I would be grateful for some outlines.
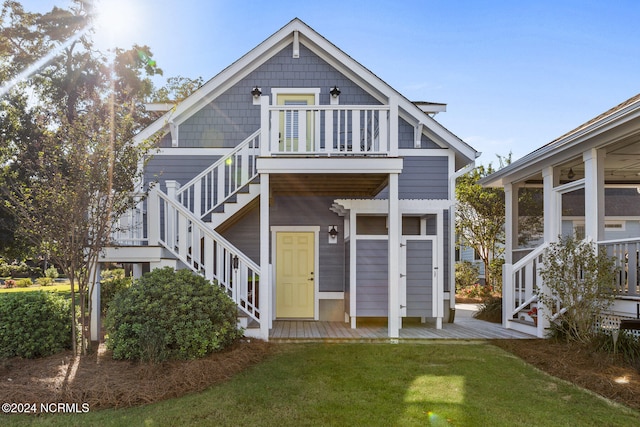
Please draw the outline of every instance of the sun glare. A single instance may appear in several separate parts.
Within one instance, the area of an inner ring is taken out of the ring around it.
[[[136,10],[136,2],[131,0],[96,0],[95,5],[96,11],[95,28],[97,41],[102,45],[109,48],[120,47],[128,47],[135,42],[136,33],[139,27],[139,15]]]

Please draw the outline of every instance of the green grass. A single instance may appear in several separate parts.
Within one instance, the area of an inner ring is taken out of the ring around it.
[[[62,292],[66,292],[70,293],[70,282],[65,282],[63,283],[57,284],[49,286],[39,286],[35,285],[30,287],[20,288],[17,287],[5,289],[0,287],[0,293],[22,292],[43,291]]]
[[[488,344],[427,344],[299,344],[282,346],[281,351],[264,362],[205,392],[142,407],[90,412],[86,414],[34,416],[0,416],[0,423],[7,426],[27,425],[62,426],[279,426],[418,426],[441,425],[472,426],[638,426],[640,413],[612,403],[567,383],[546,375],[508,353]]]

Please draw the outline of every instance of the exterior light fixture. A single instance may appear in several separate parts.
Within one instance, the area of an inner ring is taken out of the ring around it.
[[[333,98],[337,98],[340,94],[341,93],[340,89],[336,86],[334,86],[331,90],[330,88],[330,92],[329,92]]]
[[[331,226],[330,230],[329,231],[329,236],[333,239],[337,238],[338,232],[336,226]]]
[[[234,270],[237,270],[239,265],[239,259],[237,255],[234,255],[232,259],[232,266]]]
[[[574,171],[570,168],[567,176],[570,180],[574,178],[575,176],[575,175]]]
[[[261,89],[257,86],[256,86],[252,89],[251,93],[254,98],[258,98],[260,97],[262,93]]]

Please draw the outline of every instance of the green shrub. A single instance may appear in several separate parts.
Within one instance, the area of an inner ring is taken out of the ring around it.
[[[559,338],[571,341],[590,342],[596,330],[596,322],[599,315],[610,307],[614,298],[614,281],[616,270],[613,258],[608,256],[602,247],[599,251],[594,242],[580,241],[573,236],[566,236],[546,248],[543,254],[543,266],[539,272],[545,285],[537,290],[538,301],[552,308],[559,300],[565,310],[562,315],[552,322],[551,333]]]
[[[640,371],[640,338],[626,330],[620,330],[615,347],[611,330],[609,331],[599,330],[594,336],[592,343],[596,350],[605,351],[609,353],[614,353],[621,354],[624,360],[631,365]]]
[[[45,277],[48,278],[52,279],[52,281],[53,281],[59,277],[59,274],[57,269],[53,266],[47,268],[44,272]]]
[[[100,293],[100,297],[101,313],[106,314],[109,305],[117,293],[131,286],[132,282],[132,277],[126,277],[124,269],[117,269],[105,270],[101,272]]]
[[[474,264],[469,261],[462,261],[455,264],[455,278],[456,290],[459,291],[463,289],[474,285],[478,283],[479,277],[479,266]]]
[[[54,280],[48,277],[41,277],[36,279],[36,284],[42,286],[49,286],[53,284],[54,282]]]
[[[47,356],[71,347],[72,343],[71,324],[71,307],[70,302],[67,298],[52,292],[37,291],[33,292],[7,293],[0,294],[0,357],[18,357],[33,358]]]
[[[484,299],[478,311],[474,315],[475,318],[495,323],[502,323],[502,297],[497,297],[491,296]]]
[[[18,279],[16,282],[16,287],[23,288],[25,288],[33,285],[33,283],[31,279],[29,278],[21,278],[23,279]]]
[[[106,320],[106,327],[108,335],[107,345],[113,352],[114,359],[140,360],[156,362],[173,359],[192,359],[201,357],[211,352],[220,350],[231,344],[243,334],[237,327],[237,307],[221,288],[210,284],[206,279],[187,270],[175,271],[168,267],[154,270],[133,283],[132,286],[116,294],[109,307]]]

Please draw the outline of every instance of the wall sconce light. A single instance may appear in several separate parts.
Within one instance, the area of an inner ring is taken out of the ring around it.
[[[338,228],[334,225],[332,225],[328,227],[328,237],[329,235],[328,242],[330,244],[337,244]]]
[[[256,86],[252,89],[251,93],[253,97],[257,99],[258,98],[261,96],[262,92],[260,88]]]
[[[574,171],[570,168],[567,176],[570,180],[574,178],[575,176],[575,175]]]
[[[239,266],[239,259],[237,255],[234,255],[232,259],[232,266],[234,270],[237,270]]]
[[[330,88],[330,92],[329,92],[333,98],[337,98],[340,94],[341,93],[340,89],[336,86],[334,86],[331,90]]]

